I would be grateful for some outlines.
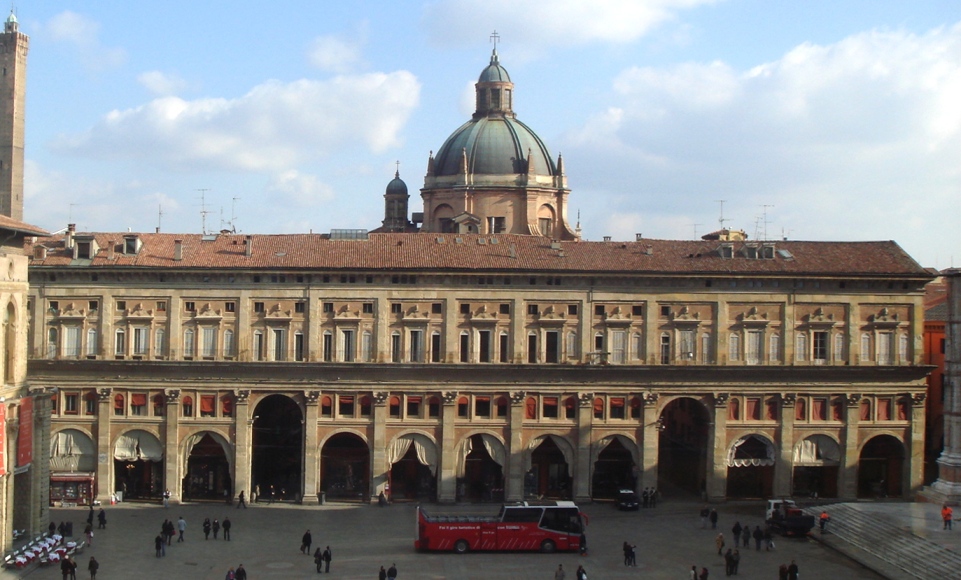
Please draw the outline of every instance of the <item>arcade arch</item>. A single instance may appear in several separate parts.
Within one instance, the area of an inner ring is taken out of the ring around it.
[[[201,431],[188,436],[181,447],[182,497],[189,500],[206,499],[214,499],[221,500],[226,496],[232,495],[233,458],[229,442],[221,434],[211,431]]]
[[[840,461],[840,448],[838,442],[830,436],[816,433],[798,442],[793,451],[793,494],[798,495],[832,498],[838,496],[838,476]]]
[[[476,433],[463,439],[457,447],[456,458],[457,495],[458,500],[477,501],[502,501],[504,496],[504,479],[507,454],[504,444],[497,436],[487,433]]]
[[[537,436],[532,440],[525,455],[527,471],[525,475],[525,497],[568,499],[572,498],[572,481],[574,462],[574,449],[570,442],[562,436],[553,434]]]
[[[884,497],[893,496],[898,497],[902,495],[902,488],[905,453],[903,444],[894,436],[886,434],[881,434],[873,437],[866,442],[861,450],[858,465],[858,497]]]
[[[299,405],[289,397],[281,394],[265,396],[254,408],[252,423],[252,463],[251,474],[257,499],[282,500],[299,500],[303,476],[303,460],[304,422],[303,413]]]
[[[391,500],[426,500],[433,501],[436,497],[436,478],[438,459],[437,447],[432,439],[422,433],[409,433],[396,437],[386,448],[386,460],[389,467],[388,481]]]
[[[134,429],[121,434],[116,440],[114,446],[114,464],[115,490],[121,492],[123,500],[134,499],[150,499],[159,498],[162,493],[163,479],[163,448],[157,436],[144,430]]]
[[[661,495],[700,495],[706,488],[706,468],[709,433],[712,423],[710,414],[702,401],[688,397],[679,397],[668,403],[659,415],[658,424],[659,433],[658,448],[658,472],[657,487]]]
[[[341,432],[333,435],[325,441],[321,449],[321,490],[329,498],[357,501],[368,501],[370,497],[370,452],[368,444],[360,435],[349,432]]]
[[[773,493],[774,467],[777,455],[776,448],[773,442],[763,434],[749,434],[741,437],[732,445],[728,452],[727,496],[734,498],[744,498],[771,497]]]
[[[604,437],[592,446],[591,464],[593,473],[592,477],[591,494],[592,499],[613,499],[617,497],[618,490],[625,489],[636,490],[636,485],[638,470],[637,445],[626,435],[615,434]]]

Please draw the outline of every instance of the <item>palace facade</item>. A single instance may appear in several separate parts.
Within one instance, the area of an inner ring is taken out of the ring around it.
[[[569,192],[561,158],[554,161],[540,138],[513,114],[513,84],[495,52],[477,82],[477,112],[430,157],[421,195],[425,211],[409,214],[407,185],[397,175],[385,190],[385,220],[375,232],[335,230],[329,234],[262,235],[75,232],[26,244],[30,265],[30,382],[52,390],[51,501],[157,498],[167,488],[176,500],[249,496],[314,503],[324,498],[366,501],[383,491],[396,500],[495,501],[542,497],[600,499],[613,497],[618,489],[656,487],[664,494],[722,498],[803,495],[846,498],[913,495],[922,483],[926,390],[922,351],[924,286],[932,277],[893,242],[748,241],[742,232],[723,230],[696,240],[585,241],[566,219]]]

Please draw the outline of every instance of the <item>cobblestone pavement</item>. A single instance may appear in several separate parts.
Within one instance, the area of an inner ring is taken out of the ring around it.
[[[759,502],[720,505],[718,530],[702,529],[698,515],[700,504],[666,502],[653,509],[618,513],[610,504],[596,503],[581,507],[589,517],[589,555],[522,553],[419,553],[414,551],[415,515],[414,504],[396,504],[383,508],[373,505],[329,504],[324,506],[254,505],[245,510],[211,502],[165,507],[134,503],[106,506],[108,529],[95,531],[94,543],[78,559],[80,580],[89,578],[86,567],[92,554],[101,564],[98,580],[151,578],[201,580],[222,580],[228,568],[243,564],[250,580],[269,578],[317,578],[312,558],[298,552],[303,531],[311,529],[315,547],[332,547],[331,575],[344,579],[376,579],[379,567],[396,563],[400,579],[460,579],[533,578],[552,579],[558,564],[563,564],[569,580],[579,564],[584,566],[591,580],[632,578],[686,580],[691,566],[708,567],[712,580],[724,576],[724,564],[713,543],[719,530],[725,533],[729,546],[734,520],[753,526],[762,523],[763,505]],[[813,540],[784,538],[776,541],[777,551],[742,549],[739,579],[776,579],[779,564],[797,560],[803,578],[857,580],[881,577]],[[177,519],[181,514],[188,523],[185,542],[170,545],[164,558],[154,556],[153,540],[165,518]],[[201,525],[204,518],[232,519],[232,541],[204,540]],[[73,521],[75,534],[81,533],[87,513],[84,508],[52,509],[52,519]],[[21,572],[3,571],[0,578],[61,579],[59,568],[49,567]],[[498,505],[429,506],[434,513],[497,513]],[[622,544],[625,540],[637,545],[637,568],[623,567]]]

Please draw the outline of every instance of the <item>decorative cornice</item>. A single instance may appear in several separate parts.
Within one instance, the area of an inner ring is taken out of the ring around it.
[[[526,395],[526,391],[514,391],[510,393],[510,399],[511,403],[515,405],[520,404],[523,402]]]
[[[659,393],[649,392],[643,395],[643,401],[647,404],[655,404],[659,398]]]
[[[451,405],[455,403],[457,399],[457,395],[458,395],[457,391],[444,391],[442,394],[443,403],[446,405]]]
[[[180,391],[179,389],[169,389],[164,391],[164,395],[166,404],[175,404],[179,403]]]
[[[583,392],[578,395],[578,401],[579,407],[584,408],[592,407],[593,403],[594,394],[589,392]]]
[[[714,406],[717,408],[724,407],[727,403],[730,395],[727,393],[716,393],[713,397]]]
[[[235,396],[238,404],[247,404],[250,394],[250,390],[246,389],[239,389],[234,391]]]
[[[373,394],[374,406],[381,407],[386,405],[389,395],[388,391],[375,391]]]
[[[847,395],[846,400],[848,406],[857,406],[862,398],[861,394],[853,393]]]
[[[911,395],[911,400],[913,405],[918,406],[922,405],[925,402],[927,395],[926,393],[915,393]]]
[[[784,393],[780,395],[782,406],[787,408],[794,407],[798,396],[794,393]]]
[[[320,391],[316,390],[312,390],[308,391],[305,391],[304,395],[305,395],[306,404],[311,405],[317,405],[320,395]]]
[[[112,388],[102,388],[97,391],[98,401],[102,402],[109,401],[111,397],[112,392]]]

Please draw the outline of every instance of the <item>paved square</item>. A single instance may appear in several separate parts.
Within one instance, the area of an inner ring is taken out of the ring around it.
[[[152,578],[202,580],[223,580],[228,569],[243,563],[250,580],[266,578],[317,578],[312,558],[298,552],[303,531],[310,528],[315,547],[332,547],[331,576],[346,579],[376,579],[380,566],[398,565],[399,580],[432,579],[553,578],[554,570],[562,563],[571,580],[578,565],[584,565],[591,580],[630,578],[685,580],[692,564],[707,567],[713,580],[724,576],[724,564],[714,545],[715,531],[701,529],[698,514],[701,504],[665,502],[655,509],[619,513],[609,504],[589,504],[581,508],[590,518],[587,532],[590,554],[488,553],[419,553],[414,551],[415,519],[414,504],[397,504],[387,507],[335,504],[309,507],[283,504],[255,505],[245,510],[214,503],[201,503],[169,507],[131,503],[105,507],[108,520],[107,530],[96,530],[93,545],[78,558],[80,580],[90,578],[85,568],[92,554],[102,563],[98,580]],[[774,552],[743,549],[739,579],[776,579],[778,564],[796,559],[805,578],[879,579],[877,575],[816,542],[800,539],[780,539]],[[718,506],[720,517],[718,528],[731,544],[731,528],[736,520],[752,526],[761,523],[763,507],[759,502]],[[182,514],[187,521],[186,542],[169,545],[165,558],[155,558],[153,542],[165,518],[177,519]],[[232,541],[204,540],[201,525],[204,518],[232,519]],[[82,532],[87,512],[84,508],[52,509],[54,521],[73,520],[75,536]],[[490,505],[426,506],[433,512],[495,514],[500,506]],[[637,545],[638,568],[624,568],[621,545],[625,540]],[[32,580],[61,578],[58,567],[31,570],[26,576]],[[13,571],[3,571],[0,578],[19,577]]]

